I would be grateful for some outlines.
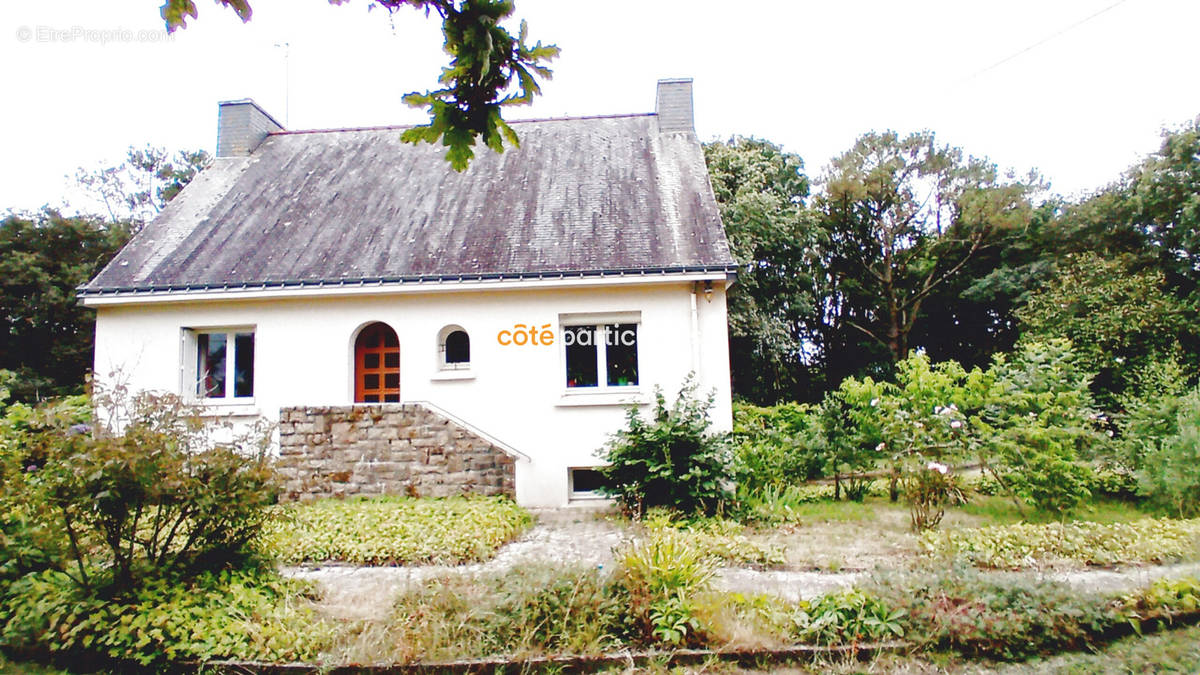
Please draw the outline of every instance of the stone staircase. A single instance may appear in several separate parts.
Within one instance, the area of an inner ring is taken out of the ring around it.
[[[426,403],[311,407],[285,407],[280,410],[278,468],[284,479],[284,498],[294,500],[308,500],[320,497],[387,494],[438,497],[467,494],[515,496],[515,463],[519,454]]]

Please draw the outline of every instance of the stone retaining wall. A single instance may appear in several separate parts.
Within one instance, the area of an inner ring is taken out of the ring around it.
[[[280,443],[279,469],[285,480],[284,498],[304,500],[352,495],[391,494],[434,497],[468,494],[515,496],[515,458],[463,427],[419,404],[387,404],[379,405],[281,408],[279,425]]]

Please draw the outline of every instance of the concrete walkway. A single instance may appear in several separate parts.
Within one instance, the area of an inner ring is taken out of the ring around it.
[[[496,557],[487,562],[457,566],[363,567],[340,564],[288,567],[282,570],[286,576],[317,581],[323,593],[321,609],[333,617],[347,619],[385,619],[398,591],[437,577],[454,574],[498,573],[520,565],[541,564],[564,568],[587,566],[612,569],[614,552],[634,537],[632,531],[595,510],[571,508],[535,512],[538,521],[521,538],[501,548]],[[854,586],[871,578],[870,571],[831,572],[721,568],[714,583],[719,590],[749,594],[770,593],[792,602]],[[985,574],[1047,579],[1065,583],[1082,592],[1115,593],[1142,587],[1159,578],[1200,574],[1200,562],[1172,565],[1134,566],[1112,569],[998,571]]]

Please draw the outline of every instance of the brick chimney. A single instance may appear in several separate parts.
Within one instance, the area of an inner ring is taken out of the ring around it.
[[[692,93],[693,85],[693,78],[658,79],[657,88],[656,113],[660,132],[694,132],[693,97]]]
[[[270,132],[283,130],[283,126],[276,121],[272,116],[250,99],[219,102],[217,145],[216,157],[248,156]]]

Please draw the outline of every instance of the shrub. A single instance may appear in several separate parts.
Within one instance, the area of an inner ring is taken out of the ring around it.
[[[1120,613],[1106,599],[1079,593],[1068,586],[1040,580],[995,578],[985,577],[965,571],[906,580],[896,584],[881,584],[877,591],[888,604],[907,615],[907,638],[925,647],[953,650],[965,656],[1015,660],[1038,654],[1081,648],[1101,640],[1104,631],[1122,620]]]
[[[261,548],[288,564],[335,561],[366,565],[455,564],[491,559],[499,548],[523,532],[533,520],[527,512],[506,497],[454,497],[441,499],[398,497],[361,497],[342,500],[322,500],[308,504],[293,504],[277,507],[280,516],[267,525],[261,538]]]
[[[951,558],[981,567],[1002,568],[1015,568],[1056,559],[1067,559],[1094,565],[1169,561],[1195,555],[1197,542],[1200,537],[1200,520],[1183,521],[1164,519],[1144,519],[1127,523],[1106,523],[1077,522],[1065,524],[1018,524],[961,530],[939,534],[927,533],[920,539],[926,551],[936,556]]]
[[[1169,510],[1179,517],[1189,517],[1200,514],[1200,390],[1193,390],[1179,399],[1173,425],[1173,432],[1159,439],[1145,439],[1140,464],[1137,472],[1139,492],[1149,498],[1151,502]]]
[[[603,450],[603,458],[608,464],[600,470],[609,483],[601,489],[615,498],[626,512],[641,516],[647,508],[662,506],[685,513],[713,513],[732,496],[728,488],[731,461],[727,436],[711,432],[708,414],[715,400],[715,391],[703,400],[696,397],[697,384],[690,375],[681,388],[674,402],[668,407],[661,389],[656,387],[654,410],[650,421],[644,420],[637,406],[631,406],[628,412],[626,428],[615,435]]]
[[[105,600],[87,592],[62,572],[50,571],[29,574],[10,586],[0,603],[0,641],[9,649],[66,656],[79,663],[94,663],[95,657],[150,665],[189,660],[241,659],[283,662],[314,659],[328,643],[333,630],[297,601],[308,587],[299,582],[284,580],[266,569],[250,568],[237,571],[204,572],[190,577],[173,573],[145,577],[137,588],[121,599]]]
[[[70,563],[57,565],[84,588],[123,592],[135,588],[138,571],[147,568],[211,567],[244,555],[269,515],[266,507],[277,499],[278,486],[266,452],[266,434],[255,434],[231,445],[213,445],[197,413],[172,395],[140,394],[122,409],[119,433],[112,427],[90,430],[71,423],[77,418],[68,410],[45,409],[28,421],[6,453],[0,501],[11,525],[17,515],[28,530],[58,541],[52,550],[65,551]],[[102,399],[111,411],[117,407],[112,399]]]
[[[823,476],[825,465],[821,452],[819,420],[813,408],[804,404],[786,403],[771,407],[759,407],[742,403],[734,404],[734,426],[733,437],[735,444],[734,469],[739,488],[752,491],[768,488],[780,488]]]
[[[627,631],[634,640],[649,643],[661,641],[673,644],[696,643],[700,637],[697,633],[699,625],[691,604],[694,594],[707,590],[715,572],[715,559],[694,542],[688,534],[672,528],[651,529],[648,537],[629,546],[618,554],[616,582],[623,592],[627,609]]]
[[[910,463],[901,472],[901,482],[902,490],[909,505],[911,524],[914,531],[921,532],[937,528],[943,518],[946,507],[965,503],[966,498],[956,476],[948,466],[935,462],[929,462],[924,465]]]
[[[997,477],[1001,487],[1040,509],[1068,514],[1089,497],[1090,468],[1081,463],[1081,453],[1099,442],[1089,386],[1090,377],[1079,369],[1069,343],[1064,340],[1052,340],[1045,343],[1024,343],[1013,359],[998,354],[989,370],[990,384],[981,414],[972,421],[974,436],[973,444],[985,466]]]
[[[1200,610],[1200,580],[1195,577],[1186,577],[1177,579],[1159,579],[1146,588],[1121,598],[1123,607],[1136,623],[1135,627],[1140,630],[1142,620],[1163,620],[1170,621],[1175,615],[1185,613],[1195,613]]]

